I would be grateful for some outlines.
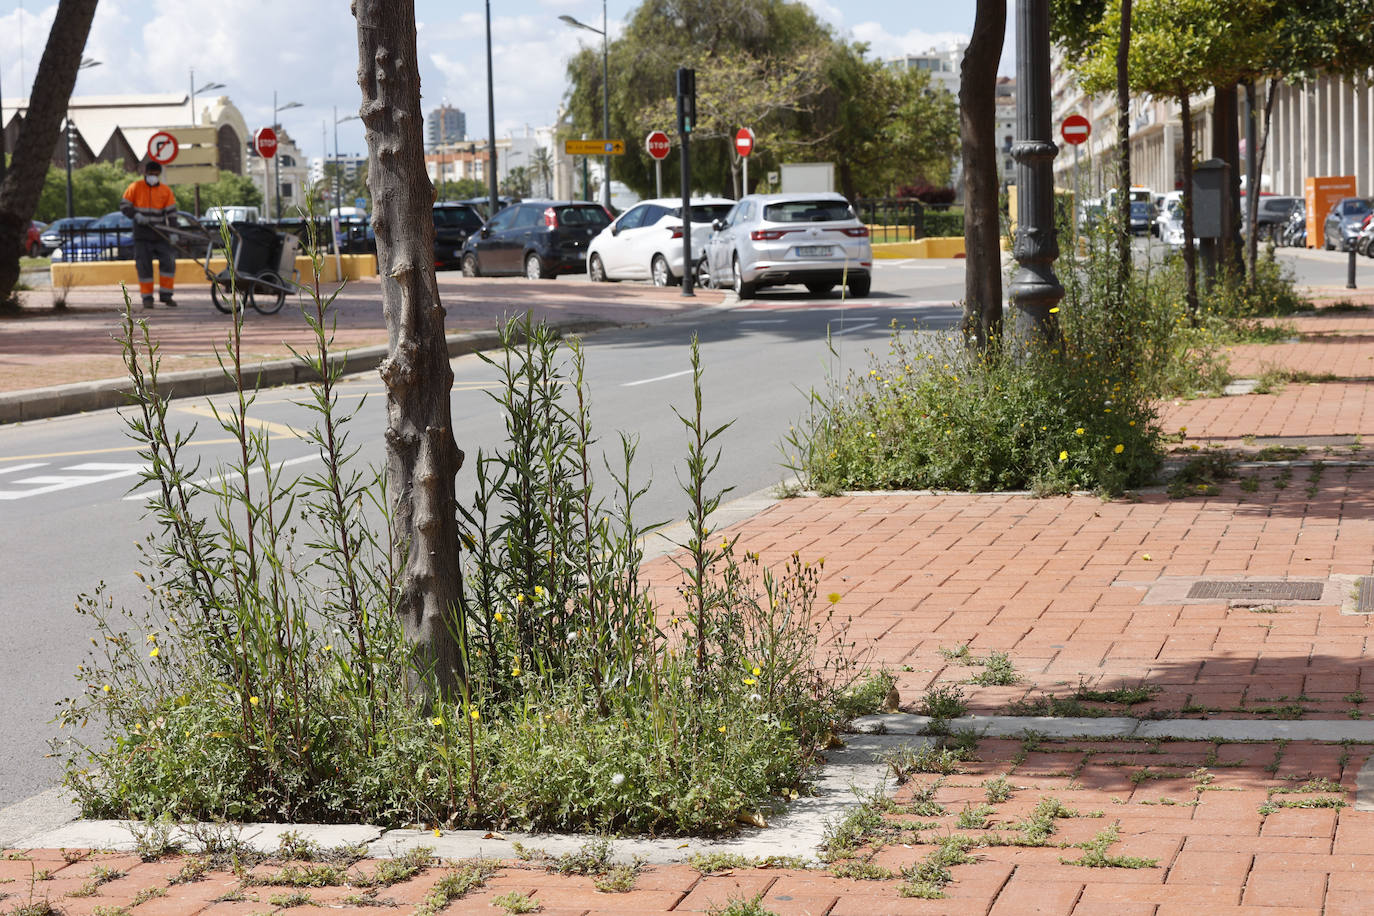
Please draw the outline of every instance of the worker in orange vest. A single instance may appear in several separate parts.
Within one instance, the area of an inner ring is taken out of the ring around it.
[[[154,160],[145,164],[143,177],[130,184],[124,193],[120,205],[120,211],[134,220],[133,236],[136,270],[144,309],[154,307],[153,291],[154,285],[153,257],[157,255],[159,274],[159,298],[164,305],[174,308],[177,304],[173,298],[176,263],[176,250],[168,240],[154,229],[154,225],[165,225],[176,210],[174,194],[168,186],[161,184],[162,165]]]

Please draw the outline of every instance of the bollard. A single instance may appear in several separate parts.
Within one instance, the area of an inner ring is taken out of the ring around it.
[[[1347,276],[1346,289],[1356,289],[1356,245],[1353,238],[1349,245],[1348,253]]]

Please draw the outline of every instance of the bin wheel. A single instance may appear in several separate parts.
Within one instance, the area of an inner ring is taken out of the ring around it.
[[[282,308],[286,297],[285,285],[282,279],[276,272],[266,270],[249,283],[250,291],[249,302],[261,314],[267,315],[274,314]]]
[[[217,310],[225,314],[231,314],[234,310],[231,303],[233,298],[228,287],[221,285],[221,281],[216,280],[211,282],[211,291],[212,301]],[[238,305],[240,310],[245,310],[251,303],[251,292],[241,284],[237,286]]]

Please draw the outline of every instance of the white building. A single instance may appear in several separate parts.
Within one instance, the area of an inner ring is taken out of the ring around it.
[[[941,87],[957,98],[959,89],[962,60],[967,47],[967,43],[956,43],[942,49],[932,48],[921,54],[908,54],[901,57],[889,59],[886,64],[900,70],[922,70],[930,75],[932,85]]]

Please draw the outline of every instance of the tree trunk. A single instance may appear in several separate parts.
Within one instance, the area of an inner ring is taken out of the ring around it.
[[[1257,225],[1257,216],[1263,164],[1267,149],[1273,106],[1279,80],[1272,77],[1268,82],[1263,117],[1263,127],[1256,151],[1248,151],[1248,156],[1253,157],[1255,165],[1252,170],[1255,180],[1247,195],[1246,218],[1248,231],[1247,260],[1247,275],[1254,283],[1258,244]],[[1254,104],[1254,86],[1252,82],[1246,86],[1252,113]]]
[[[98,0],[60,0],[30,94],[29,107],[20,125],[10,165],[0,185],[0,301],[8,298],[19,278],[19,259],[29,224],[37,207],[47,173],[59,136]]]
[[[1116,184],[1118,188],[1117,215],[1119,221],[1117,278],[1118,284],[1118,305],[1123,306],[1131,271],[1130,190],[1131,182],[1130,127],[1129,56],[1132,0],[1121,0],[1121,17],[1116,56],[1117,136],[1118,149],[1117,162],[1118,172]]]
[[[1184,244],[1183,255],[1185,270],[1186,302],[1188,314],[1193,325],[1197,326],[1199,308],[1197,287],[1196,252],[1192,211],[1193,165],[1194,155],[1190,95],[1187,89],[1182,89],[1180,93],[1182,131],[1183,135],[1183,224]]]
[[[459,549],[454,481],[463,459],[453,436],[449,397],[452,377],[434,271],[430,181],[426,175],[413,0],[353,0],[352,9],[357,21],[361,110],[369,149],[368,172],[389,351],[379,370],[387,389],[386,449],[394,566],[401,573],[394,600],[406,634],[414,645],[416,668],[412,683],[425,699],[457,696],[464,673],[458,639]]]
[[[1226,193],[1223,197],[1222,234],[1218,242],[1218,261],[1224,276],[1231,276],[1243,267],[1239,242],[1239,145],[1237,93],[1238,84],[1232,83],[1214,88],[1212,144],[1212,156],[1228,163],[1230,178]]]
[[[963,328],[966,345],[981,350],[1000,340],[1003,317],[999,204],[996,158],[995,100],[997,69],[1003,43],[1006,17],[1006,0],[978,0],[973,32],[963,58],[959,93],[961,152],[964,180],[965,225],[964,236],[966,253]]]

